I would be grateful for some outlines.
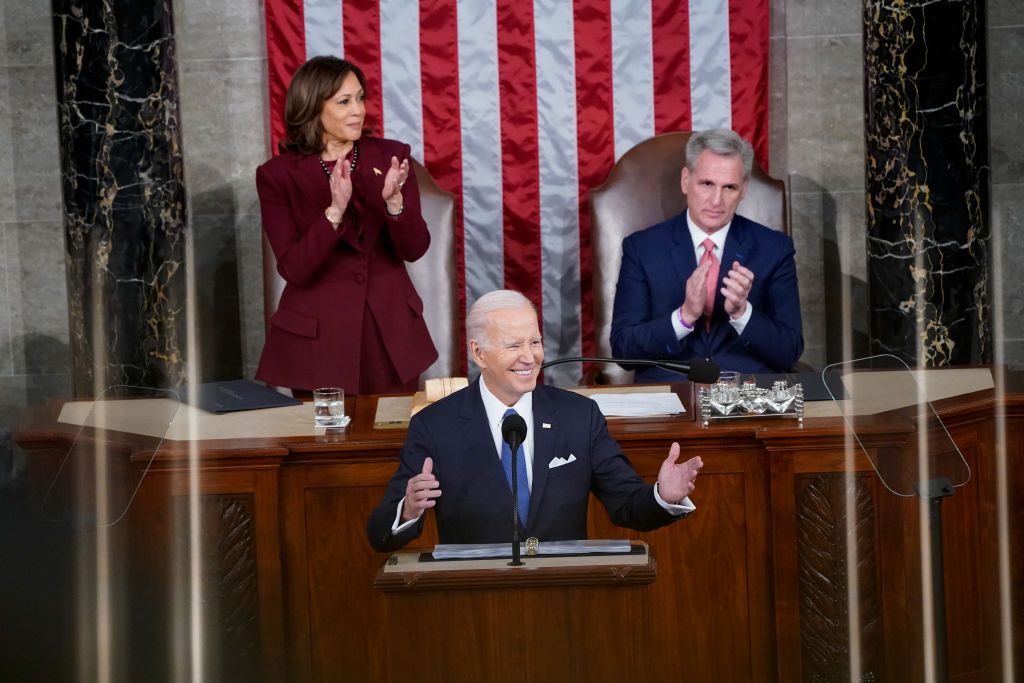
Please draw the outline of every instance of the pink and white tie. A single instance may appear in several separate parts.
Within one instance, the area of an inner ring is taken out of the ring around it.
[[[709,238],[702,242],[705,251],[701,259],[701,266],[706,262],[711,263],[707,278],[706,287],[707,296],[704,306],[705,325],[709,328],[713,310],[719,274],[719,261],[714,254],[715,243]]]

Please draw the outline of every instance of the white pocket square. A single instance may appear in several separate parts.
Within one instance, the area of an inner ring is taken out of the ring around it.
[[[550,461],[548,467],[552,469],[563,466],[576,461],[575,455],[570,453],[568,459],[557,456]]]

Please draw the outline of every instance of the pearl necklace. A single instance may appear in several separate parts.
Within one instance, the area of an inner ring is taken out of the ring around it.
[[[352,157],[350,165],[350,172],[355,170],[358,162],[359,150],[357,143],[353,143]],[[321,157],[319,161],[323,170],[329,181],[331,177],[331,171]],[[337,162],[343,161],[342,159],[338,159]]]

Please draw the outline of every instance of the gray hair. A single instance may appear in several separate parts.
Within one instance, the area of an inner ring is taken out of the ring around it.
[[[512,290],[495,290],[481,296],[472,306],[467,316],[466,323],[467,343],[475,339],[484,348],[490,340],[486,333],[487,322],[490,315],[496,311],[519,308],[528,305],[536,314],[536,309],[532,302],[522,293]]]
[[[744,179],[748,179],[751,173],[753,158],[753,150],[751,144],[730,129],[712,129],[710,130],[693,132],[686,145],[686,165],[691,173],[695,171],[697,159],[705,150],[721,156],[740,156],[744,171]]]

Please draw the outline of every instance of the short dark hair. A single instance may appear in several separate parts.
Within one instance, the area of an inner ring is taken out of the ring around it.
[[[331,97],[340,89],[345,78],[351,73],[355,74],[365,94],[366,82],[363,72],[354,64],[346,60],[331,56],[317,56],[310,59],[296,70],[287,91],[285,105],[285,137],[279,145],[282,151],[291,150],[306,154],[319,153],[324,149],[324,132],[320,119],[323,102]]]

